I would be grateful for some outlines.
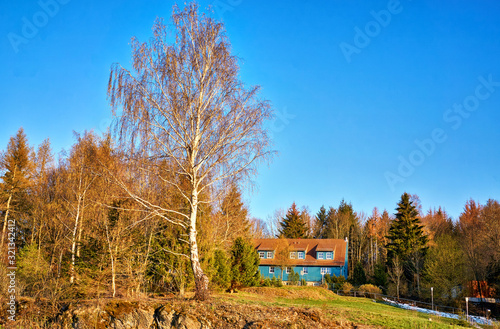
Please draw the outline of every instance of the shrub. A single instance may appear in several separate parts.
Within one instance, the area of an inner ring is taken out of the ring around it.
[[[341,289],[342,284],[346,281],[343,275],[339,276],[326,274],[324,277],[325,281],[329,286],[332,290],[339,289]]]
[[[340,288],[340,290],[347,294],[348,293],[353,289],[353,285],[348,282],[344,282],[344,284],[343,282]]]
[[[266,278],[261,281],[261,286],[266,287],[271,287],[272,285],[272,283],[270,279],[268,278]]]
[[[301,286],[307,286],[307,283],[305,279],[303,278],[300,280]]]
[[[365,284],[359,287],[359,291],[364,292],[377,294],[381,294],[382,293],[381,289],[371,284]]]
[[[281,279],[279,279],[273,276],[273,278],[271,280],[271,285],[275,287],[281,287],[283,286],[282,283]]]

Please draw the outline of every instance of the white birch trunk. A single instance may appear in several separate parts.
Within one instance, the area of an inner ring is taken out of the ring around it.
[[[193,190],[192,194],[192,198],[190,219],[189,234],[190,256],[191,263],[195,281],[195,285],[196,289],[195,294],[195,298],[199,300],[204,300],[208,298],[208,277],[204,273],[201,267],[199,259],[199,255],[197,241],[197,237],[196,222],[198,202],[198,194],[196,190]]]
[[[70,272],[70,283],[74,283],[75,260],[76,240],[79,221],[80,211],[80,207],[81,199],[79,196],[77,204],[77,209],[74,227],[72,235],[71,257]]]

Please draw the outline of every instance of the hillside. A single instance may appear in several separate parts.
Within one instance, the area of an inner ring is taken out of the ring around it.
[[[460,328],[458,321],[426,316],[422,314],[396,308],[375,302],[369,299],[343,297],[321,288],[311,287],[260,288],[248,288],[233,294],[226,293],[216,294],[209,301],[201,302],[173,297],[144,299],[140,300],[97,300],[70,302],[64,305],[57,315],[48,313],[49,307],[40,301],[24,300],[18,314],[19,328],[35,328],[39,327],[62,328],[182,328],[186,329],[199,328],[313,328],[317,329],[326,328]]]

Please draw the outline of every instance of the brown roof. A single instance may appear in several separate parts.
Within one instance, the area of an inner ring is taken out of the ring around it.
[[[305,259],[290,259],[290,265],[297,266],[344,266],[346,252],[347,242],[341,239],[286,239],[291,249],[297,251],[305,251],[306,255]],[[255,248],[259,251],[275,251],[278,243],[281,239],[257,239],[253,240]],[[320,260],[316,259],[316,251],[334,251],[334,256],[332,260]],[[260,265],[277,265],[275,259],[260,259]]]

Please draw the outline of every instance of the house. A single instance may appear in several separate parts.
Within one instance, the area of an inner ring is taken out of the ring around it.
[[[340,239],[254,239],[254,245],[259,255],[260,261],[259,269],[262,277],[271,279],[274,277],[279,278],[286,283],[292,270],[300,275],[300,279],[305,279],[308,285],[317,285],[322,282],[325,274],[348,277],[348,241]]]

